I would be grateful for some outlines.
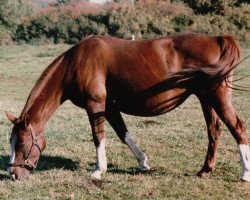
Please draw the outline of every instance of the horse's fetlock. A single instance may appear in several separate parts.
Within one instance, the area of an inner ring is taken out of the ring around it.
[[[99,168],[97,169],[90,174],[91,178],[94,179],[101,180],[101,175],[107,171],[107,169],[103,168],[105,169],[101,169]]]
[[[211,164],[210,162],[206,168],[206,171],[209,172],[213,172],[215,169],[215,162],[211,162]]]
[[[107,171],[107,167],[105,166],[101,166],[103,167],[99,167],[99,169],[102,173],[106,173]]]
[[[211,165],[204,166],[197,174],[199,177],[204,178],[208,178],[210,176],[211,172],[213,172],[215,169],[215,164],[209,164]]]
[[[149,171],[150,169],[149,165],[147,165],[148,158],[147,157],[145,154],[142,154],[142,156],[139,161],[139,171]]]

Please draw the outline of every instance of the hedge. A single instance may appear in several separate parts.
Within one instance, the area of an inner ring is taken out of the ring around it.
[[[199,4],[200,8],[194,8],[193,4],[199,2],[211,2],[214,0],[184,0],[186,4],[181,1],[152,1],[140,1],[134,5],[130,3],[110,3],[106,5],[100,5],[90,9],[86,9],[88,5],[94,5],[86,2],[82,3],[76,3],[47,8],[41,12],[26,18],[17,28],[16,32],[14,33],[13,38],[16,42],[39,43],[49,42],[58,43],[66,43],[73,44],[80,40],[86,35],[95,34],[117,36],[123,38],[130,38],[133,33],[137,39],[157,37],[162,36],[190,31],[209,34],[229,34],[236,35],[242,42],[250,42],[250,33],[249,4],[240,4],[234,0],[222,1],[216,1],[218,6],[213,8],[213,11],[202,13],[199,10],[203,4]],[[217,8],[223,8],[223,12],[220,10]]]

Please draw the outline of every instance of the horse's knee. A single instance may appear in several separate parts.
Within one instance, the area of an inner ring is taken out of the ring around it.
[[[102,103],[106,101],[106,99],[107,93],[105,84],[101,83],[98,83],[94,84],[90,86],[86,86],[86,91],[89,97],[89,99],[93,101],[94,102],[98,103]]]

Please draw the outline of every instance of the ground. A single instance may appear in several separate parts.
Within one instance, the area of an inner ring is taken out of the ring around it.
[[[149,157],[149,164],[153,170],[146,174],[136,174],[137,163],[129,149],[121,143],[111,127],[107,124],[107,147],[108,171],[103,177],[103,182],[92,182],[88,174],[93,170],[96,155],[90,128],[85,111],[78,108],[67,102],[56,112],[47,125],[45,134],[47,142],[47,147],[39,162],[38,167],[27,180],[14,182],[9,177],[6,170],[10,153],[10,147],[9,138],[12,126],[5,116],[4,111],[10,111],[16,115],[20,114],[30,91],[41,72],[46,67],[63,51],[71,47],[66,45],[34,46],[24,45],[20,46],[10,46],[0,47],[0,187],[0,199],[140,199],[250,199],[250,185],[239,182],[241,171],[240,159],[236,143],[225,126],[220,141],[218,160],[216,169],[209,179],[202,179],[196,176],[204,161],[208,142],[205,123],[198,100],[193,96],[178,108],[171,112],[162,116],[150,118],[145,118],[123,115],[127,125],[135,141]],[[250,92],[242,92],[234,91],[234,106],[246,123],[247,127],[250,127]],[[237,79],[250,74],[249,59],[238,67]],[[249,86],[250,78],[247,77],[236,84]],[[244,56],[250,54],[250,49],[243,49]]]

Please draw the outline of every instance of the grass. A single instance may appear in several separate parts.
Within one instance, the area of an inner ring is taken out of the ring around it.
[[[206,127],[198,100],[193,96],[178,108],[171,112],[162,116],[150,118],[145,118],[123,115],[127,125],[136,142],[149,157],[149,165],[155,170],[146,174],[137,174],[135,169],[137,163],[132,154],[125,145],[121,143],[111,127],[107,124],[107,147],[108,171],[104,176],[103,182],[93,182],[88,176],[93,169],[95,161],[95,150],[92,140],[90,128],[85,111],[78,108],[67,102],[56,112],[47,125],[46,132],[47,147],[40,159],[38,167],[27,180],[14,182],[9,177],[6,171],[10,152],[9,136],[13,125],[5,118],[4,110],[10,111],[19,116],[30,91],[41,72],[56,57],[63,51],[70,47],[66,45],[36,46],[22,45],[24,46],[12,46],[0,47],[0,145],[0,199],[250,199],[250,186],[239,182],[241,167],[236,143],[226,128],[224,129],[220,144],[217,166],[215,171],[210,178],[205,180],[197,177],[196,174],[203,164],[207,147],[207,141]],[[246,123],[247,127],[250,127],[250,93],[234,91],[234,105]],[[250,75],[249,59],[239,66],[238,71],[241,71],[237,77]],[[249,86],[249,77],[242,80],[237,84]],[[250,49],[244,49],[244,55],[250,54]]]

